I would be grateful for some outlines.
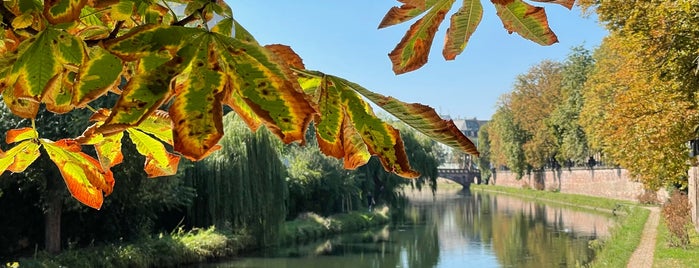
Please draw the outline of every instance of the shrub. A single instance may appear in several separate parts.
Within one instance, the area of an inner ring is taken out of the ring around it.
[[[672,236],[668,240],[671,247],[679,247],[686,248],[690,241],[688,230],[690,227],[691,222],[690,213],[690,206],[686,194],[678,191],[673,191],[667,203],[663,207],[662,211],[669,230]]]
[[[638,195],[637,198],[640,204],[644,204],[649,205],[659,204],[659,201],[657,196],[657,192],[651,190],[645,189],[643,193]]]

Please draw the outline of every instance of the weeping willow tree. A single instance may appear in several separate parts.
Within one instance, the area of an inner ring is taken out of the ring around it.
[[[286,170],[279,158],[279,142],[273,139],[264,127],[253,134],[243,122],[231,112],[224,117],[225,135],[220,142],[222,148],[204,160],[193,164],[186,172],[186,180],[188,185],[196,189],[197,197],[188,212],[188,223],[193,226],[202,227],[213,225],[232,228],[239,231],[245,231],[257,239],[263,246],[276,243],[279,229],[286,216],[286,208],[287,190],[285,182]]]

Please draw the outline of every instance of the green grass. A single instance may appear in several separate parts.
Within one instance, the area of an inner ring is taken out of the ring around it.
[[[47,253],[40,253],[34,258],[21,259],[18,263],[13,262],[6,265],[11,266],[17,264],[22,267],[170,267],[203,262],[219,258],[236,256],[242,251],[247,251],[256,249],[257,242],[253,237],[217,230],[214,226],[207,229],[198,229],[190,231],[177,230],[171,234],[161,234],[155,237],[144,238],[132,243],[123,243],[66,250],[62,253],[54,256]],[[384,207],[371,212],[352,212],[344,214],[340,214],[325,218],[312,213],[307,213],[305,217],[284,223],[280,240],[281,244],[306,241],[340,233],[357,231],[389,222],[388,209]]]
[[[180,230],[172,234],[162,234],[155,237],[145,238],[130,244],[112,244],[101,246],[65,250],[62,254],[54,256],[42,252],[35,258],[19,260],[20,267],[162,267],[203,262],[210,259],[234,255],[243,249],[252,242],[252,238],[244,235],[235,235],[217,230],[212,227],[207,229],[198,229],[185,232]]]
[[[551,203],[556,203],[583,209],[583,210],[602,211],[606,212],[613,211],[618,212],[617,225],[612,229],[610,237],[603,241],[597,241],[589,245],[596,250],[596,257],[590,265],[592,267],[625,267],[631,255],[640,242],[641,237],[644,226],[650,212],[637,204],[632,202],[605,198],[555,192],[497,186],[475,185],[471,185],[471,190],[502,193],[540,202]]]
[[[358,211],[342,214],[335,215],[325,218],[313,213],[307,213],[295,220],[287,222],[283,227],[280,240],[282,244],[308,241],[335,234],[352,232],[383,224],[387,224],[390,220],[387,207],[378,208],[373,212],[358,212]]]
[[[601,243],[600,247],[596,249],[597,251],[594,259],[590,266],[593,267],[626,267],[628,261],[640,242],[644,226],[650,211],[641,207],[634,206],[629,208],[627,216],[621,218],[616,227],[612,228],[611,237]]]
[[[654,256],[654,263],[653,267],[699,267],[699,235],[694,228],[691,228],[690,233],[690,244],[686,249],[669,247],[669,242],[670,234],[664,220],[661,216],[660,222],[657,229],[658,233]]]
[[[587,209],[594,210],[603,210],[607,211],[612,210],[618,210],[622,207],[637,206],[637,203],[628,201],[574,194],[566,194],[557,192],[518,188],[490,185],[471,185],[471,190],[477,190],[495,192],[516,196],[526,199],[537,201],[543,201],[549,203],[555,203]]]

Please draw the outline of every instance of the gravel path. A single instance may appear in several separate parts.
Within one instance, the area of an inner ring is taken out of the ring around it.
[[[660,209],[657,207],[648,207],[650,213],[644,227],[640,243],[632,255],[627,266],[629,268],[652,267],[657,233],[657,228],[659,221],[659,214]]]

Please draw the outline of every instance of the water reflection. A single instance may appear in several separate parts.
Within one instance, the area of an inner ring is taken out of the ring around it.
[[[436,197],[421,195],[412,195],[411,204],[405,211],[405,217],[389,227],[338,237],[309,244],[292,246],[261,253],[257,256],[214,265],[218,267],[438,267],[573,267],[588,263],[594,255],[587,245],[590,240],[608,235],[608,227],[614,223],[609,216],[582,212],[524,201],[508,196],[463,192],[439,193]]]

